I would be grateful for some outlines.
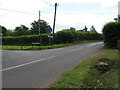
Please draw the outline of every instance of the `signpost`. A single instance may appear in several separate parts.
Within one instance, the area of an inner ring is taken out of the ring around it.
[[[51,39],[54,37],[49,35],[48,34],[49,42],[49,46],[51,43]]]

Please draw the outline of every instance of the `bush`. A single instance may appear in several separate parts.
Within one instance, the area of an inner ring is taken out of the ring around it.
[[[75,41],[77,33],[76,35],[76,31],[72,30],[62,30],[64,31],[60,31],[55,34],[55,42],[58,43],[68,43],[66,42],[70,43],[74,41]]]
[[[66,30],[60,31],[55,34],[55,42],[58,43],[68,43],[66,42],[70,43],[75,41],[86,40],[102,40],[102,35],[98,33],[94,32],[84,32],[72,30],[67,29],[69,30]]]
[[[119,40],[120,38],[120,22],[110,22],[106,24],[105,24],[103,28],[103,34],[105,46],[111,48],[117,48],[117,40]]]

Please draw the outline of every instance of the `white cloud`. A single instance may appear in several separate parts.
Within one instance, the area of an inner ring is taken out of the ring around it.
[[[1,3],[0,7],[3,8],[16,10],[21,11],[28,11],[28,12],[36,9],[44,7],[48,8],[49,6],[42,2],[43,1],[37,0],[2,0]]]
[[[102,8],[102,9],[109,8],[110,8],[117,4],[119,0],[42,0],[44,1],[40,0],[1,0],[0,3],[0,8],[4,8],[7,9],[20,11],[27,12],[35,13],[34,15],[30,14],[25,14],[13,12],[8,11],[0,10],[0,25],[4,25],[6,27],[10,29],[14,29],[15,27],[20,25],[23,24],[29,27],[30,27],[30,23],[34,21],[34,20],[38,20],[38,10],[41,10],[42,8],[46,8],[46,12],[49,7],[50,10],[50,8],[52,9],[52,13],[42,13],[41,15],[41,19],[43,19],[48,22],[52,27],[53,23],[53,17],[54,7],[51,7],[42,1],[48,2],[50,4],[58,3],[59,4],[74,2],[77,3],[89,3],[100,4]],[[73,14],[63,14],[57,13],[56,29],[58,29],[57,27],[61,28],[62,29],[66,27],[74,27],[79,29],[79,25],[80,27],[80,28],[85,26],[85,25],[89,27],[93,24],[100,33],[102,26],[103,28],[104,23],[111,21],[117,16],[117,9],[115,8],[111,10],[113,11],[111,12],[116,13],[116,16],[111,14],[103,15],[105,14]],[[99,13],[99,10],[98,11]]]

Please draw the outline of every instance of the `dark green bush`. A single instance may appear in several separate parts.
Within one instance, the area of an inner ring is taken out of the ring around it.
[[[55,34],[55,42],[58,43],[68,43],[66,42],[70,43],[75,41],[86,40],[102,40],[102,35],[98,33],[94,32],[83,32],[72,30],[62,30],[64,31],[60,31]]]
[[[77,35],[76,31],[72,30],[62,30],[64,31],[60,31],[55,34],[55,42],[58,43],[68,43],[66,42],[70,43],[74,41],[75,41],[75,40],[77,36],[75,35]]]
[[[117,40],[119,40],[120,38],[120,22],[110,22],[106,24],[105,24],[103,28],[103,34],[105,46],[111,48],[117,48]]]

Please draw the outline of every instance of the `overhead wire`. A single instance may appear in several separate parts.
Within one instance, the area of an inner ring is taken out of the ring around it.
[[[52,7],[54,7],[54,5],[47,1],[47,2],[43,0],[41,0],[42,2]]]
[[[26,14],[34,14],[36,13],[26,12],[15,10],[8,9],[2,8],[0,8],[2,10],[13,12],[21,13]]]

